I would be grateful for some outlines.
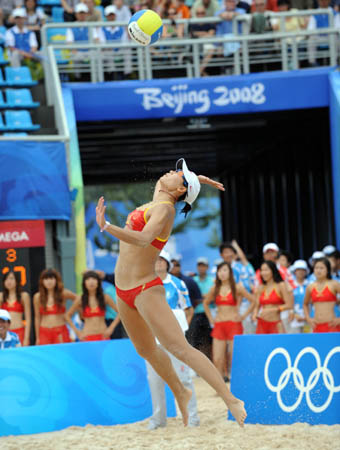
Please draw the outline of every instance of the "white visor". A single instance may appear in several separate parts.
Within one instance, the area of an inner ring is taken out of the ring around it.
[[[336,251],[336,247],[332,245],[328,245],[324,247],[322,251],[325,255],[329,256],[330,255]]]
[[[159,255],[159,257],[160,257],[167,261],[167,262],[171,267],[171,260],[170,255],[167,251],[166,252],[163,248]]]
[[[279,248],[276,243],[268,243],[263,246],[263,251],[262,249],[263,254],[270,250],[279,252]]]
[[[183,171],[183,174],[186,181],[188,183],[186,196],[183,200],[190,205],[195,201],[200,191],[201,186],[197,176],[194,172],[189,171],[189,170],[183,157],[177,161],[176,166],[176,171],[179,170]]]
[[[292,267],[292,271],[294,272],[298,269],[302,269],[309,273],[309,269],[306,261],[300,259],[295,261]]]
[[[0,309],[0,319],[2,319],[2,320],[10,322],[11,321],[11,317],[8,311],[4,309]]]
[[[315,251],[309,259],[308,261],[311,267],[312,265],[313,267],[313,262],[317,259],[324,258],[326,256],[323,252],[319,251]]]

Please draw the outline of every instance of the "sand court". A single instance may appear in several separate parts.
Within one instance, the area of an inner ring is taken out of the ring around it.
[[[191,449],[214,450],[271,450],[275,449],[286,450],[340,450],[340,425],[329,426],[325,425],[312,426],[301,423],[277,426],[247,424],[243,430],[235,422],[227,420],[227,415],[224,404],[210,387],[201,378],[194,378],[198,402],[198,409],[201,421],[200,427],[194,428],[184,428],[179,417],[168,419],[168,427],[150,431],[146,430],[147,420],[133,424],[114,426],[102,426],[70,427],[62,431],[32,435],[1,437],[0,442],[0,450],[102,450],[117,449],[186,450]]]

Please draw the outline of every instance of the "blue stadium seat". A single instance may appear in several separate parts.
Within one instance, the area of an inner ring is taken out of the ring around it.
[[[21,67],[5,67],[5,71],[6,83],[9,86],[32,86],[38,84],[38,82],[32,80],[30,71],[29,71],[28,67],[23,66]]]
[[[0,131],[5,131],[9,129],[4,125],[4,124],[2,115],[0,112]]]
[[[35,108],[41,105],[39,102],[35,102],[33,101],[31,93],[29,89],[6,89],[7,107],[12,108]],[[1,107],[1,101],[0,104]]]
[[[61,6],[61,1],[59,0],[39,0],[38,2],[38,6],[56,6]]]
[[[29,111],[25,110],[14,111],[6,110],[5,112],[6,130],[22,130],[31,131],[40,129],[40,125],[36,124],[36,125],[32,124],[31,117]]]
[[[0,91],[0,109],[2,109],[7,108],[7,104],[5,103],[2,91]]]
[[[64,10],[62,7],[54,6],[52,9],[52,22],[58,23],[60,22],[64,22]],[[52,28],[51,30],[53,30]]]
[[[17,132],[19,133],[11,132],[7,132],[9,133],[5,133],[4,132],[3,137],[19,137],[28,136],[28,133],[24,132]]]
[[[4,52],[2,47],[0,45],[0,65],[5,65],[9,64],[9,61],[4,58]]]
[[[0,70],[0,86],[5,86],[8,84],[4,81],[3,77],[3,74],[1,68]]]
[[[0,26],[0,45],[4,45],[5,41],[5,36],[6,30],[7,30],[5,26]]]

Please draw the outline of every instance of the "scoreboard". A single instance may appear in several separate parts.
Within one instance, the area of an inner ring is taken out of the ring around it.
[[[11,270],[15,272],[19,273],[23,290],[29,292],[31,296],[38,290],[38,282],[40,273],[45,267],[45,223],[42,219],[32,221],[0,221],[0,272],[1,276],[0,287],[2,291],[2,279],[4,274]]]

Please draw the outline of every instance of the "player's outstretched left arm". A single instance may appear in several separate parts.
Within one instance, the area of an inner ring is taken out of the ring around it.
[[[203,175],[198,175],[198,178],[201,184],[206,184],[218,189],[218,190],[225,191],[224,185],[223,184],[208,177]]]

